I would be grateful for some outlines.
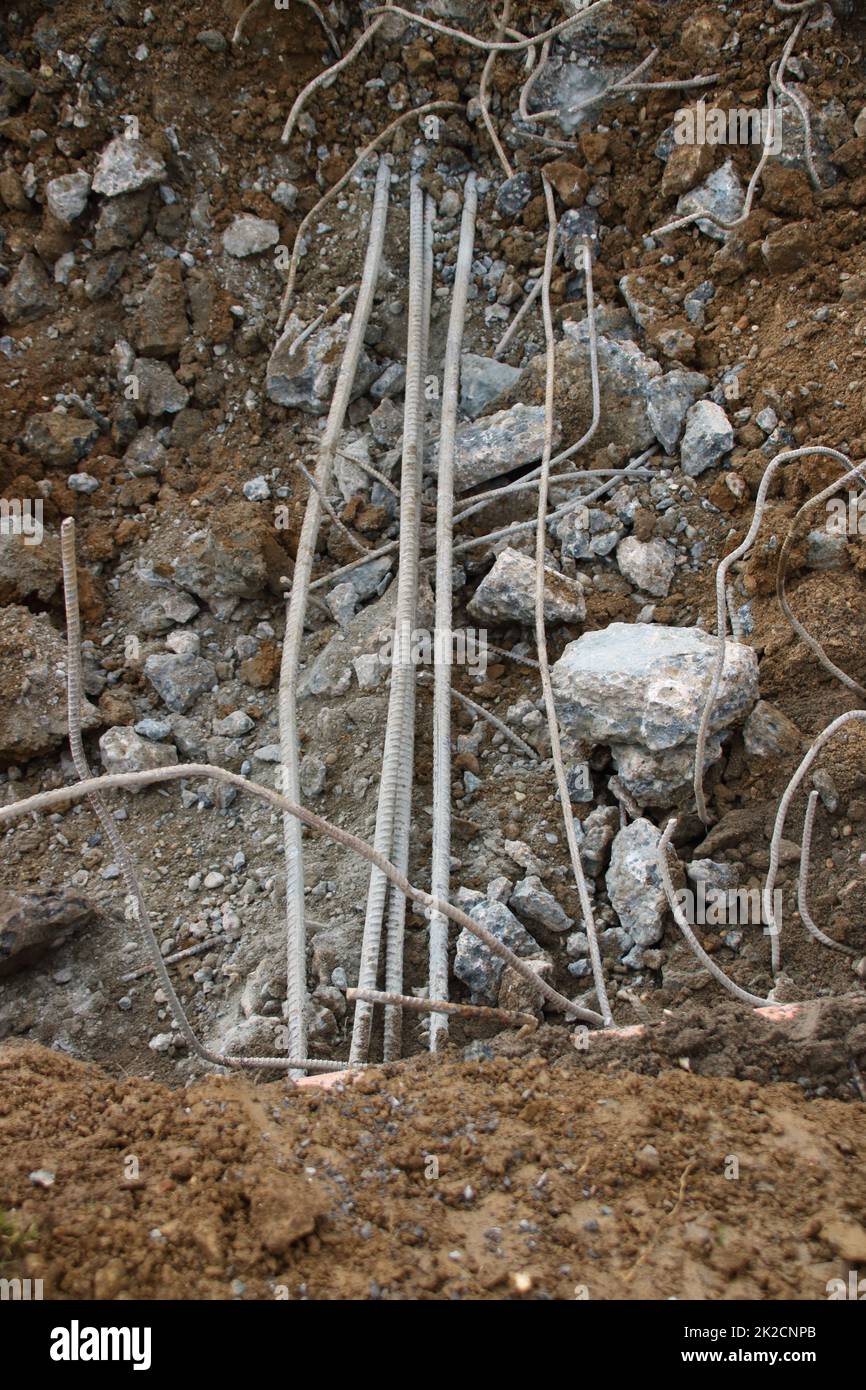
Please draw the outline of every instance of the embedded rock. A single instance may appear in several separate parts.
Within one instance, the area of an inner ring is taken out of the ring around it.
[[[143,295],[133,326],[133,336],[136,349],[142,358],[159,359],[175,355],[180,351],[189,331],[186,314],[186,297],[180,263],[177,259],[166,259],[159,264]]]
[[[474,485],[541,459],[544,446],[544,410],[542,406],[529,406],[519,403],[457,429],[455,442],[454,483],[456,492],[461,492]],[[433,444],[425,457],[425,471],[436,476],[438,472],[438,444]],[[560,430],[555,429],[555,443],[559,440]]]
[[[537,989],[511,966],[506,965],[502,973],[497,1000],[498,1008],[539,1016],[544,1005],[544,998]],[[528,958],[527,963],[534,974],[548,983],[552,983],[553,967],[552,962],[545,958]]]
[[[658,441],[669,455],[675,452],[684,428],[687,412],[709,388],[709,379],[702,374],[684,369],[675,369],[651,380],[647,393],[647,409],[650,422]]]
[[[27,322],[40,316],[50,304],[52,291],[50,282],[39,259],[32,252],[27,252],[22,258],[9,282],[0,293],[0,311],[10,324]]]
[[[273,528],[266,517],[253,505],[246,502],[232,502],[218,509],[205,529],[184,537],[181,550],[173,559],[174,581],[181,588],[210,603],[228,598],[252,598],[268,590],[273,594],[281,593],[280,580],[287,567],[287,557],[278,542]]]
[[[608,895],[622,927],[634,945],[645,947],[654,945],[662,938],[667,904],[657,860],[660,832],[650,821],[640,817],[619,831],[613,842],[610,867],[605,877]]]
[[[94,249],[100,255],[119,249],[129,249],[140,239],[146,227],[150,198],[150,188],[141,191],[118,196],[109,200],[102,206],[97,222],[94,235]]]
[[[111,198],[136,191],[167,180],[167,170],[161,156],[151,147],[142,141],[128,138],[124,135],[112,140],[101,155],[93,178],[93,192]]]
[[[2,889],[0,893],[0,977],[10,976],[33,964],[62,945],[75,933],[94,919],[97,910],[86,898],[65,890],[45,890],[24,894]]]
[[[713,401],[703,400],[698,402],[688,410],[681,448],[681,461],[684,474],[694,477],[702,474],[706,469],[717,466],[725,454],[731,451],[734,445],[733,429],[723,409]]]
[[[746,753],[749,758],[773,758],[798,752],[803,745],[803,735],[797,725],[772,703],[759,699],[743,727],[743,737]]]
[[[14,514],[7,526],[0,525],[0,604],[26,603],[34,599],[44,605],[52,599],[60,584],[61,567],[59,542],[56,536],[43,534],[38,515],[31,512],[30,517],[24,516],[15,521]]]
[[[35,615],[23,606],[0,607],[0,765],[16,764],[51,753],[67,741],[67,712],[65,679],[66,644],[45,615]],[[87,700],[82,699],[82,728],[86,734],[104,723],[98,710]]]
[[[309,337],[292,353],[292,345],[305,326],[293,313],[288,319],[283,333],[272,351],[267,367],[265,384],[268,398],[278,404],[320,416],[327,412],[335,386],[352,316],[348,313],[340,316],[331,324],[325,324]],[[362,396],[382,372],[362,350],[352,392],[352,399]]]
[[[507,547],[500,553],[493,567],[479,586],[468,605],[468,612],[480,621],[501,622],[516,622],[531,626],[535,619],[536,566],[533,559]],[[573,580],[545,566],[545,618],[548,623],[578,623],[583,621],[586,611],[582,588]]]
[[[604,744],[637,744],[655,753],[694,741],[717,650],[717,641],[698,628],[682,628],[651,624],[612,623],[605,629],[585,634],[568,645],[550,672],[561,722],[577,736]],[[754,705],[758,692],[757,654],[749,647],[728,641],[720,685],[709,727],[714,733],[741,723]]]

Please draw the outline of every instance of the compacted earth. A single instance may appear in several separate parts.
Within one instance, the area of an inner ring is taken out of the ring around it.
[[[433,216],[433,291],[426,382],[417,628],[432,626],[440,386],[466,176],[477,175],[478,210],[462,357],[456,510],[539,465],[544,435],[545,337],[539,298],[498,347],[544,268],[549,183],[558,228],[552,281],[555,451],[590,427],[594,350],[599,380],[598,428],[560,471],[601,470],[588,503],[547,522],[547,639],[567,780],[616,1029],[575,1029],[465,931],[451,929],[449,997],[534,1014],[535,1028],[459,1016],[433,1059],[424,1014],[404,1014],[401,1060],[383,1064],[379,1009],[366,1070],[295,1083],[260,1069],[224,1073],[190,1051],[154,975],[114,849],[84,801],[0,825],[0,1277],[42,1278],[46,1298],[822,1299],[866,1264],[866,726],[855,716],[824,745],[796,789],[777,840],[778,971],[761,902],[780,796],[827,724],[866,703],[866,500],[855,478],[802,514],[800,509],[866,454],[866,16],[862,6],[631,0],[600,6],[546,48],[488,54],[422,20],[478,36],[539,34],[577,13],[574,1],[411,0],[283,126],[298,94],[377,19],[373,4],[259,5],[240,24],[242,1],[20,0],[0,19],[0,808],[76,780],[67,738],[61,520],[75,518],[82,636],[84,746],[94,771],[131,771],[207,762],[279,787],[278,687],[285,614],[304,511],[364,257],[378,158],[355,159],[389,124],[390,207],[378,286],[319,532],[297,692],[303,802],[368,842],[374,836],[390,678],[381,651],[394,625],[407,332],[410,177],[418,175]],[[533,621],[536,489],[498,497],[455,526],[454,624],[486,645],[454,664],[452,724],[451,899],[581,1006],[599,1005],[553,770]],[[256,1058],[286,1051],[285,877],[280,813],[224,784],[193,779],[111,796],[110,809],[136,865],[161,953],[194,1028],[211,1051]],[[321,1062],[349,1057],[369,867],[333,842],[305,833],[307,1054]],[[705,752],[705,821],[691,787],[698,723],[716,652],[716,567],[747,536],[766,469],[780,455],[757,536],[726,576],[730,642]],[[409,880],[429,888],[432,829],[432,667],[419,662]],[[673,817],[673,880],[702,950],[752,1001],[728,996],[678,930],[658,872],[659,834]],[[427,993],[428,922],[408,904],[404,991]],[[285,332],[277,321],[298,234],[301,253]],[[550,510],[588,493],[590,481],[553,482]],[[583,245],[590,248],[597,348],[590,335]],[[814,817],[806,883],[800,851],[808,801]]]

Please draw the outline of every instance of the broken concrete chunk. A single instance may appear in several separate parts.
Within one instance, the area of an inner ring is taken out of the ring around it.
[[[459,428],[456,435],[454,468],[455,490],[461,492],[472,486],[541,459],[544,446],[544,406],[528,406],[519,403]],[[435,476],[438,472],[438,444],[433,444],[425,456],[425,471]],[[561,431],[556,426],[554,443],[558,443]]]
[[[454,966],[454,974],[469,987],[475,999],[492,1004],[496,1003],[506,962],[492,954],[486,945],[464,928],[458,936]],[[505,904],[482,899],[473,903],[461,904],[468,915],[521,957],[543,958],[544,954],[538,944]]]
[[[597,341],[599,386],[602,418],[593,443],[594,449],[613,444],[630,454],[637,453],[655,443],[655,434],[648,415],[647,400],[651,382],[661,375],[661,366],[629,339],[619,339],[600,333]],[[579,413],[580,420],[588,421],[592,414],[592,393],[588,318],[575,323],[568,321],[563,324],[564,340],[556,349],[556,397],[560,400],[560,393],[567,399],[569,412]]]
[[[666,302],[650,279],[634,272],[622,276],[619,281],[619,288],[631,317],[638,326],[646,330],[652,327],[658,318],[667,316],[669,310]]]
[[[580,505],[572,508],[558,517],[552,516],[548,521],[549,530],[558,539],[563,557],[581,561],[609,555],[625,533],[625,527],[602,508],[590,508]]]
[[[583,838],[580,842],[580,855],[588,875],[594,877],[601,873],[606,863],[608,847],[611,843],[619,823],[619,810],[613,806],[600,806],[593,809],[581,823]]]
[[[648,820],[639,817],[618,832],[613,842],[610,867],[605,877],[609,898],[623,928],[634,944],[643,947],[655,945],[662,938],[667,904],[657,860],[660,831]]]
[[[508,904],[512,911],[522,917],[539,924],[554,932],[568,931],[574,924],[572,919],[568,916],[552,894],[545,888],[540,878],[533,875],[528,875],[517,883],[509,899]]]
[[[647,406],[649,419],[658,441],[669,455],[675,452],[684,428],[687,412],[709,388],[709,379],[702,374],[682,369],[675,369],[650,381],[647,393]]]
[[[247,214],[237,215],[228,228],[223,232],[222,239],[224,249],[230,255],[237,258],[243,258],[260,253],[277,244],[279,240],[279,228],[277,223]]]
[[[198,698],[218,683],[215,667],[208,661],[195,655],[155,654],[148,657],[144,666],[144,674],[156,690],[165,705],[174,712],[182,714],[195,703]]]
[[[139,395],[134,402],[142,412],[155,418],[165,414],[175,414],[184,409],[189,401],[189,391],[177,380],[168,363],[151,358],[135,358],[131,374],[137,382]]]
[[[519,378],[521,370],[498,360],[473,353],[464,353],[461,358],[460,385],[460,408],[472,420],[482,414],[486,407]]]
[[[564,134],[569,138],[580,125],[592,120],[596,107],[589,99],[599,97],[616,77],[621,75],[622,69],[569,61],[556,57],[549,61],[542,75],[532,90],[529,109],[533,111],[556,109],[556,117]]]
[[[159,597],[142,609],[140,623],[142,631],[148,635],[161,635],[168,632],[176,626],[189,622],[199,611],[199,606],[188,594],[170,593]]]
[[[692,477],[700,475],[709,468],[717,466],[726,453],[730,452],[734,445],[733,429],[723,409],[713,401],[703,400],[698,402],[688,410],[681,448],[681,459],[683,472]]]
[[[296,315],[290,315],[283,333],[271,353],[266,372],[266,390],[269,398],[278,404],[319,415],[327,413],[336,382],[352,316],[348,313],[342,315],[331,324],[325,324],[309,337],[292,353],[292,345],[305,326]],[[352,399],[361,396],[381,373],[381,369],[362,351],[353,387]]]
[[[717,649],[717,641],[698,628],[682,628],[651,624],[612,623],[605,629],[586,634],[568,645],[550,672],[561,722],[576,735],[600,743],[638,744],[652,751],[673,748],[695,739]],[[757,657],[751,648],[728,641],[720,686],[710,723],[711,730],[718,731],[741,723],[756,701],[758,692]]]
[[[832,535],[823,530],[815,530],[807,533],[806,544],[805,567],[812,570],[825,571],[837,570],[846,568],[850,561],[850,552],[846,535]]]
[[[677,218],[704,210],[726,222],[734,221],[741,215],[744,202],[744,194],[741,182],[730,158],[722,166],[711,173],[703,184],[679,198],[676,207]],[[718,226],[707,218],[699,218],[696,224],[701,231],[716,240],[724,242],[731,235],[730,231]]]
[[[101,761],[107,774],[146,771],[177,764],[178,760],[177,751],[173,745],[151,741],[140,736],[131,726],[114,726],[101,735],[99,742]]]
[[[523,170],[504,180],[499,187],[496,194],[496,210],[509,221],[514,220],[530,200],[533,190],[533,177],[530,171]]]
[[[611,744],[611,753],[619,779],[626,791],[640,807],[670,808],[693,799],[693,773],[697,743],[691,741],[672,749],[652,752],[639,745]],[[704,753],[704,771],[721,757],[721,742],[717,734],[707,737]]]
[[[588,240],[592,261],[596,259],[598,253],[599,231],[601,220],[595,208],[585,205],[575,209],[569,209],[562,216],[558,225],[557,240],[564,263],[569,269],[576,270],[582,278],[584,264],[584,246]]]
[[[392,584],[380,598],[359,611],[348,621],[346,628],[335,634],[299,679],[298,692],[302,698],[312,695],[338,696],[347,693],[355,674],[366,689],[373,689],[389,672],[393,650],[393,636],[397,586]],[[416,621],[420,630],[432,624],[433,597],[427,580],[423,577],[419,592],[419,602]],[[359,658],[367,656],[372,660],[361,662],[360,672],[355,664]]]
[[[639,589],[656,597],[664,597],[668,594],[675,570],[676,553],[674,547],[664,540],[658,539],[642,542],[632,535],[619,542],[616,553],[617,564],[621,574]]]
[[[49,211],[58,221],[68,226],[80,216],[86,208],[91,186],[90,176],[84,171],[76,171],[50,180],[46,186],[46,200]]]
[[[125,135],[113,139],[101,154],[93,179],[93,192],[110,198],[136,191],[167,180],[167,170],[161,156],[150,146],[141,140],[129,139]]]
[[[535,616],[536,567],[533,559],[507,547],[499,555],[493,567],[479,586],[468,606],[468,612],[480,621],[501,622],[516,622],[532,626]],[[578,623],[583,621],[586,611],[582,588],[578,583],[545,566],[545,620],[549,623]]]
[[[97,910],[89,900],[71,892],[51,889],[21,895],[3,888],[0,892],[0,976],[9,976],[39,961],[44,955],[57,949],[75,933],[94,919]]]

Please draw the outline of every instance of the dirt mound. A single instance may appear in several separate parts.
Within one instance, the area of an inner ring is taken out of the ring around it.
[[[618,1030],[569,1034],[560,1027],[547,1026],[526,1037],[504,1032],[488,1043],[473,1045],[472,1051],[510,1058],[539,1055],[566,1068],[617,1073],[626,1070],[654,1076],[674,1068],[704,1077],[734,1078],[763,1084],[794,1081],[807,1096],[866,1099],[861,1068],[866,1070],[866,1000],[856,994],[832,1000],[825,999],[753,1010],[724,999],[683,1001],[676,1011],[666,1010],[652,1021]],[[696,992],[703,996],[712,986],[695,977]]]
[[[827,1282],[864,1257],[866,1114],[836,1101],[805,1101],[795,1087],[758,1085],[668,1072],[662,1078],[589,1074],[536,1057],[467,1063],[415,1061],[327,1091],[215,1077],[179,1092],[137,1078],[110,1080],[96,1069],[28,1044],[0,1052],[0,1206],[31,1239],[18,1269],[44,1281],[48,1298],[648,1298],[825,1298]]]

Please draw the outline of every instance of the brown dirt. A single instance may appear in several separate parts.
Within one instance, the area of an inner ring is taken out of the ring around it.
[[[35,1231],[19,1269],[43,1280],[50,1298],[560,1299],[705,1298],[822,1299],[829,1279],[845,1276],[866,1239],[862,1221],[866,1119],[863,1110],[833,1101],[804,1101],[796,1089],[667,1073],[663,1078],[592,1073],[533,1057],[468,1064],[418,1062],[378,1072],[339,1090],[295,1090],[213,1078],[179,1092],[136,1078],[110,1080],[100,1071],[32,1046],[7,1046],[0,1055],[0,1202],[15,1209],[18,1226]],[[27,1175],[38,1167],[55,1172],[53,1186],[35,1188]]]

